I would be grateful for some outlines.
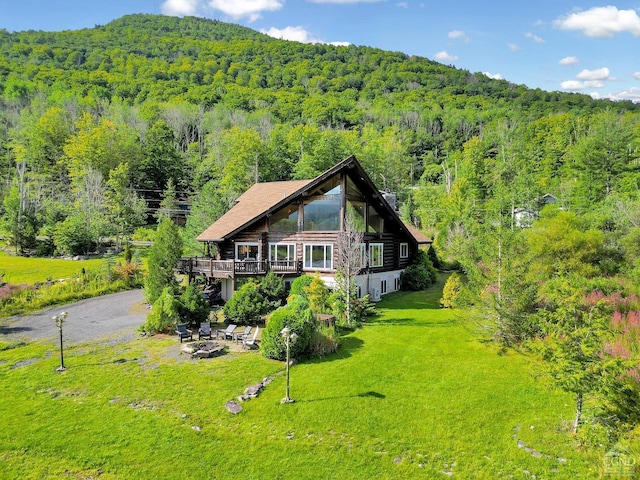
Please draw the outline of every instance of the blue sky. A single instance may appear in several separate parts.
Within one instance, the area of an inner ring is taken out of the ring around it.
[[[533,1],[425,0],[112,0],[108,1],[68,0],[4,0],[0,12],[0,27],[12,31],[33,29],[50,31],[89,28],[131,13],[150,13],[180,16],[193,15],[241,24],[276,37],[299,41],[363,45],[425,57],[456,67],[544,90],[581,92],[600,98],[628,99],[640,102],[640,1],[542,0]]]

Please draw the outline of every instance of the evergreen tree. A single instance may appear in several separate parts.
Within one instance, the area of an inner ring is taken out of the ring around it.
[[[178,227],[168,218],[162,218],[157,228],[154,243],[149,251],[148,260],[148,272],[145,281],[145,295],[148,302],[153,304],[167,286],[172,287],[176,285],[176,281],[173,269],[175,268],[182,254],[182,239],[180,235]]]

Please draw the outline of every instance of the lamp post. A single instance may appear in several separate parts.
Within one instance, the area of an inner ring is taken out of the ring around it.
[[[281,334],[285,341],[286,349],[286,396],[281,401],[281,403],[293,403],[295,400],[289,397],[289,380],[290,358],[290,345],[295,343],[297,339],[297,334],[288,327],[284,327],[281,331]]]
[[[67,312],[61,312],[61,313],[52,317],[52,318],[59,329],[60,339],[60,366],[56,369],[58,372],[62,372],[66,370],[64,365],[63,346],[63,324],[67,316]]]

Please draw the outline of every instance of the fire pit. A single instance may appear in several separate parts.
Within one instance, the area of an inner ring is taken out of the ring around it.
[[[196,342],[192,342],[184,344],[180,347],[182,352],[197,358],[208,358],[218,356],[224,354],[225,347],[221,344],[211,341],[200,341]]]

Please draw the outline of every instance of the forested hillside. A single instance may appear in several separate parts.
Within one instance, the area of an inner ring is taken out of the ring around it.
[[[602,399],[593,408],[617,408],[615,427],[622,431],[639,423],[637,370],[640,332],[638,293],[640,270],[640,104],[592,99],[584,95],[540,91],[445,66],[427,59],[360,46],[335,46],[281,41],[238,26],[203,19],[132,15],[92,29],[52,33],[0,31],[0,167],[3,233],[20,252],[75,254],[90,251],[101,236],[127,237],[149,220],[146,209],[152,199],[166,211],[175,210],[177,197],[188,198],[193,204],[183,232],[187,253],[201,253],[192,239],[229,208],[240,194],[255,182],[312,177],[354,153],[378,186],[396,192],[403,217],[434,237],[437,254],[448,266],[459,265],[466,276],[459,302],[485,308],[481,327],[505,345],[536,345],[550,377],[562,388],[575,393],[581,410],[583,395]]]

